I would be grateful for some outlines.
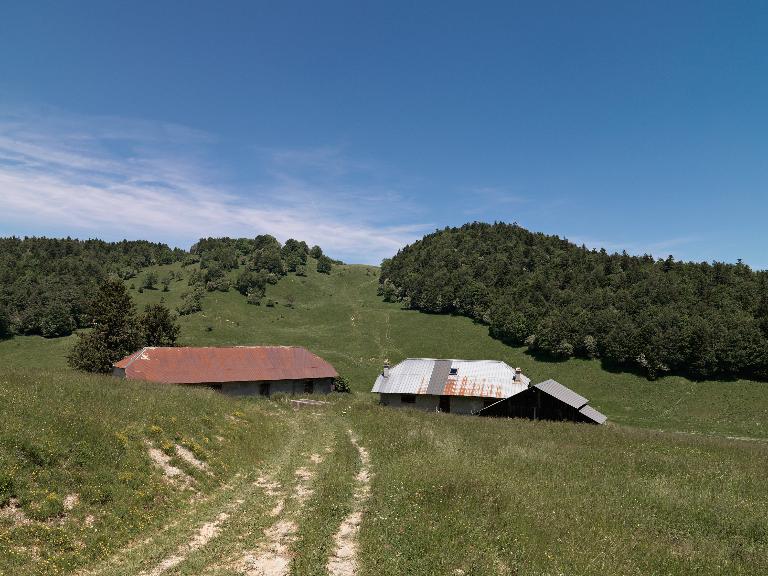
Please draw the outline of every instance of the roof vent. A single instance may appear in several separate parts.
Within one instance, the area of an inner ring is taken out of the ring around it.
[[[454,367],[453,367],[449,369],[449,375],[455,376],[456,374],[457,376],[458,368]]]

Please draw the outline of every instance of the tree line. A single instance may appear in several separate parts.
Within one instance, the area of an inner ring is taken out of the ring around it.
[[[200,310],[205,291],[237,289],[254,304],[260,303],[268,284],[275,283],[288,272],[305,275],[309,256],[315,260],[318,273],[330,273],[335,261],[326,256],[319,246],[309,247],[306,242],[289,239],[284,245],[272,236],[262,235],[254,238],[206,238],[200,240],[187,251],[160,243],[133,241],[108,242],[97,240],[58,239],[39,237],[16,237],[0,238],[0,338],[17,335],[67,336],[77,329],[91,326],[93,313],[90,302],[100,283],[109,276],[128,281],[140,275],[139,290],[153,289],[159,281],[165,291],[174,276],[173,270],[160,279],[153,269],[141,274],[147,267],[178,262],[191,267],[187,282],[191,288],[185,295],[178,311],[182,315]]]
[[[110,277],[103,282],[91,297],[90,303],[91,313],[91,330],[80,332],[77,341],[68,355],[68,362],[71,367],[84,371],[105,373],[111,371],[113,363],[135,352],[144,346],[174,346],[180,330],[174,314],[163,304],[147,305],[141,314],[137,314],[135,305],[123,281],[115,277]]]
[[[165,244],[140,241],[105,242],[100,240],[55,239],[36,237],[0,237],[0,337],[16,334],[36,334],[48,337],[64,336],[90,324],[89,299],[103,279],[110,275],[123,279],[130,279],[150,265],[169,264],[184,258],[187,252],[177,248],[173,249]]]
[[[330,274],[333,264],[340,263],[331,259],[316,245],[310,248],[306,242],[289,238],[283,245],[272,235],[260,235],[253,238],[209,238],[201,239],[191,247],[190,254],[185,263],[190,264],[199,263],[199,269],[193,271],[188,283],[195,287],[199,296],[203,290],[212,291],[227,291],[233,287],[247,298],[249,303],[259,304],[264,296],[268,284],[276,284],[280,278],[290,272],[300,276],[306,276],[309,256],[316,261],[316,270],[321,273]],[[195,291],[188,297],[194,308]],[[238,270],[233,280],[230,273]]]
[[[555,359],[573,357],[601,358],[605,364],[622,369],[639,370],[651,378],[667,373],[678,373],[697,378],[721,378],[744,377],[768,380],[768,274],[743,264],[679,262],[670,257],[664,259],[587,249],[559,237],[531,232],[515,224],[476,223],[440,230],[400,250],[395,257],[383,261],[379,292],[384,298],[424,312],[461,314],[487,324],[491,335],[511,345],[524,345],[534,354]]]

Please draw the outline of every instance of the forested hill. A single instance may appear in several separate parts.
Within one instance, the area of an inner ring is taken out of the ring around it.
[[[138,279],[139,289],[155,289],[158,283],[166,290],[171,280],[183,280],[191,288],[178,312],[191,313],[199,309],[199,301],[205,291],[229,291],[232,286],[248,297],[250,302],[259,303],[267,283],[274,283],[288,271],[303,275],[308,255],[316,260],[318,271],[329,273],[334,262],[317,246],[309,248],[305,242],[289,239],[284,245],[268,234],[252,238],[202,238],[187,251],[164,244],[139,241],[106,242],[99,240],[56,239],[31,237],[23,238],[0,238],[0,338],[15,334],[38,334],[48,337],[66,336],[76,328],[90,326],[91,320],[89,306],[98,285],[109,275],[127,280],[139,275],[145,267],[180,262],[186,271],[169,272],[164,278],[158,278],[156,273],[148,272]],[[241,265],[245,268],[235,279],[231,277]]]
[[[99,282],[110,273],[125,278],[133,277],[144,267],[155,264],[166,264],[182,259],[187,252],[179,249],[172,249],[165,244],[140,241],[107,242],[99,240],[55,239],[38,237],[0,238],[0,338],[10,333],[29,334],[41,334],[49,337],[67,335],[77,327],[86,326],[88,315],[87,304]]]
[[[517,225],[474,223],[438,231],[400,250],[396,256],[383,262],[379,292],[388,300],[401,300],[409,307],[428,312],[461,314],[488,323],[492,335],[514,345],[526,344],[532,353],[559,358],[575,356],[602,358],[609,365],[644,371],[651,378],[670,371],[701,378],[744,376],[768,380],[768,273],[751,271],[745,264],[676,262],[672,257],[662,260],[585,249],[558,237],[531,232]]]

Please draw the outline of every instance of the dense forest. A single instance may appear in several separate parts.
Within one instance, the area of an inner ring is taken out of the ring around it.
[[[748,377],[768,380],[768,273],[752,271],[746,264],[697,263],[609,253],[578,246],[556,236],[533,233],[517,225],[474,223],[440,230],[400,250],[396,256],[383,262],[379,291],[385,298],[425,312],[462,314],[488,324],[491,335],[513,345],[526,345],[532,354],[563,359],[573,356],[601,358],[608,367],[641,371],[653,378],[665,373],[679,373],[698,378]]]
[[[0,238],[0,337],[12,334],[38,334],[48,337],[68,335],[76,328],[89,325],[89,302],[101,281],[110,274],[125,280],[134,277],[145,267],[156,264],[168,264],[186,257],[186,251],[171,248],[164,244],[139,241],[106,242],[98,240],[54,239],[34,237],[18,238]]]
[[[49,337],[68,336],[76,329],[92,325],[94,295],[103,281],[110,277],[125,280],[136,278],[130,286],[137,285],[138,290],[155,289],[159,283],[166,289],[171,280],[185,278],[190,287],[177,311],[182,315],[200,311],[203,296],[206,291],[227,291],[233,288],[242,293],[251,303],[258,304],[264,296],[267,284],[275,283],[288,272],[305,275],[309,257],[315,259],[318,272],[329,274],[335,261],[326,256],[319,246],[309,247],[306,242],[289,239],[283,244],[269,234],[252,238],[208,238],[200,240],[187,251],[162,244],[143,241],[106,242],[98,240],[54,239],[33,237],[17,238],[0,238],[0,337],[16,334],[35,334]],[[179,262],[184,266],[185,274],[170,272],[160,279],[155,271],[142,272],[149,266]]]

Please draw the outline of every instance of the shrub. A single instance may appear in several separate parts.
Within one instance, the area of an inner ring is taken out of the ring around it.
[[[183,295],[181,304],[176,309],[179,315],[188,315],[202,310],[201,302],[204,294],[200,288],[197,288],[191,292],[188,292]]]
[[[345,377],[339,376],[334,379],[333,387],[334,391],[342,393],[350,393],[351,391],[348,381]]]
[[[150,271],[145,274],[143,281],[142,288],[147,289],[154,289],[156,284],[158,280],[158,276],[156,272]]]
[[[157,304],[153,305],[147,305],[139,319],[139,325],[144,345],[149,346],[173,346],[178,336],[180,329],[175,317],[167,307],[162,304]]]
[[[260,305],[262,300],[263,294],[256,292],[248,292],[246,299],[246,303],[254,305]]]
[[[263,297],[267,281],[266,276],[263,272],[255,272],[246,269],[239,274],[236,280],[235,285],[236,289],[243,295],[247,295],[251,293],[260,293]]]
[[[331,259],[323,255],[318,259],[317,266],[317,271],[320,273],[330,274],[332,267],[332,263]]]

